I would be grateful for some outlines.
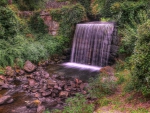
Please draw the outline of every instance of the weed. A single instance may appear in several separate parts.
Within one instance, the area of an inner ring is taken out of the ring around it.
[[[148,110],[147,110],[143,108],[139,108],[136,110],[131,110],[130,113],[149,113]]]
[[[107,106],[111,101],[107,98],[106,99],[105,97],[101,99],[97,102],[101,105],[99,106]]]
[[[92,113],[94,110],[94,105],[92,103],[88,103],[84,95],[78,94],[77,93],[75,97],[68,98],[66,101],[67,105],[63,110],[64,111],[56,110],[52,112],[54,113]]]
[[[105,76],[106,80],[105,78],[104,82],[102,77],[104,76],[98,76],[98,77],[94,79],[90,79],[90,85],[89,83],[90,87],[90,90],[89,91],[92,97],[93,96],[99,98],[100,98],[106,95],[113,94],[116,88],[116,84],[112,79],[111,81],[110,76]]]

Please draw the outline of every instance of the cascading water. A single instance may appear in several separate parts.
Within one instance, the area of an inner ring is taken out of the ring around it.
[[[105,66],[109,64],[109,60],[113,57],[112,56],[114,57],[118,48],[119,47],[115,45],[119,44],[116,36],[117,32],[116,31],[116,27],[114,23],[108,22],[88,22],[90,23],[77,24],[73,42],[72,52],[71,57],[71,63],[76,63],[89,65],[101,67]]]

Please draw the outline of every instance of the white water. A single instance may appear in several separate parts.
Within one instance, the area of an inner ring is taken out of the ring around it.
[[[102,68],[97,66],[86,65],[77,63],[67,62],[69,63],[64,63],[61,65],[71,68],[77,68],[83,70],[89,70],[94,71],[98,71]]]
[[[108,65],[108,61],[110,53],[110,49],[112,41],[114,29],[114,24],[112,23],[108,23],[96,22],[98,23],[93,23],[77,24],[76,31],[74,37],[72,51],[71,58],[71,62],[78,63],[95,66],[104,66]]]

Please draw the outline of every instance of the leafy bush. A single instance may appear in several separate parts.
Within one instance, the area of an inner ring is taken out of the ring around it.
[[[103,97],[103,96],[111,94],[115,91],[116,87],[116,85],[115,81],[111,80],[110,76],[104,75],[105,76],[102,75],[100,76],[96,77],[98,78],[92,79],[90,81],[90,90],[89,91],[92,97],[93,96],[99,98]],[[105,79],[106,80],[103,79],[104,77]]]
[[[47,35],[40,38],[42,39],[36,40],[31,39],[27,39],[22,35],[18,35],[12,39],[7,40],[7,41],[3,39],[0,39],[0,65],[3,66],[12,65],[16,64],[20,66],[23,66],[24,61],[29,60],[36,63],[40,61],[41,60],[45,59],[54,54],[60,52],[63,48],[63,42],[60,41],[62,40],[55,38],[57,37],[51,37],[53,36]]]
[[[150,65],[150,31],[149,33],[150,27],[150,20],[148,20],[148,21],[138,27],[137,34],[138,32],[138,37],[136,43],[133,56],[132,57],[132,65],[131,69],[132,75],[134,79],[134,82],[135,88],[139,90],[140,89],[144,95],[149,95],[150,93],[150,67],[149,69]]]
[[[1,0],[0,2],[0,6],[4,6],[7,5],[8,1],[9,0]]]
[[[60,25],[59,34],[59,35],[63,35],[64,37],[68,38],[73,35],[73,33],[72,35],[75,26],[74,25],[80,22],[84,19],[86,15],[85,14],[85,10],[83,6],[79,4],[74,4],[76,5],[65,6],[61,8],[57,9],[52,9],[50,12],[50,13],[52,16],[54,20],[58,21]]]
[[[40,12],[36,12],[31,18],[29,22],[29,24],[32,30],[36,33],[42,33],[43,34],[48,33],[48,29],[46,25],[45,25],[43,20],[40,16]]]
[[[144,23],[148,20],[148,16],[146,11],[144,10],[140,10],[137,15],[135,19],[130,19],[130,24],[125,24],[125,26],[124,24],[125,28],[121,30],[123,35],[122,42],[122,46],[121,44],[120,51],[121,49],[120,53],[125,53],[131,55],[133,52],[135,46],[135,42],[136,42],[138,36],[137,34],[137,30],[138,26]]]
[[[13,12],[13,11],[6,7],[1,7],[0,5],[0,30],[3,30],[1,31],[0,32],[0,39],[4,39],[13,38],[17,33],[18,29],[18,25],[17,20],[14,13]]]
[[[127,23],[129,24],[132,24],[131,21],[132,20],[136,18],[139,11],[142,10],[146,10],[146,6],[145,8],[147,2],[146,1],[144,2],[140,1],[142,2],[136,1],[125,1],[123,2],[115,2],[115,3],[111,5],[111,13],[114,15],[112,16],[117,22],[118,20],[118,24],[119,22],[120,26],[124,27],[122,26]]]

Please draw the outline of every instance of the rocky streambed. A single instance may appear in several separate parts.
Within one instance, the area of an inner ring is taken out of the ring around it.
[[[7,76],[1,75],[0,76],[0,113],[41,113],[46,109],[52,110],[53,109],[62,109],[66,105],[65,100],[69,97],[75,96],[76,93],[80,93],[86,95],[88,99],[88,94],[87,90],[89,86],[87,82],[83,80],[81,80],[79,76],[70,76],[72,71],[71,69],[65,69],[65,73],[68,70],[67,76],[63,75],[64,73],[62,67],[59,67],[59,71],[56,73],[56,68],[58,71],[58,67],[55,65],[55,70],[53,66],[52,67],[36,66],[29,61],[28,60],[25,64],[23,69],[15,70],[10,67],[7,67],[6,72]],[[82,71],[81,75],[82,73],[86,74],[83,76],[81,76],[81,78],[85,78],[88,76],[86,72]],[[81,71],[77,73],[79,74]],[[75,69],[74,72],[76,71]],[[95,72],[94,75],[96,74]]]

